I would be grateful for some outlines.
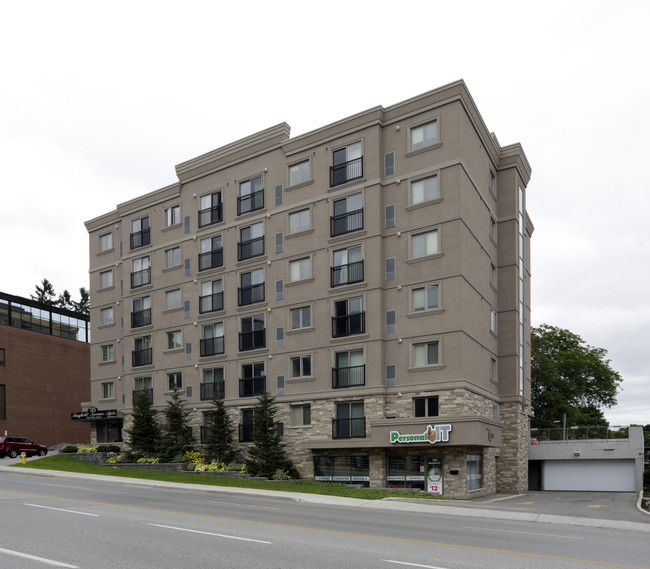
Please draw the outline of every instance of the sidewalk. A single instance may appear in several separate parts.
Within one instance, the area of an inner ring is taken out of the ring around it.
[[[323,495],[266,490],[173,483],[160,481],[45,470],[19,469],[10,467],[12,463],[21,462],[19,458],[15,460],[0,458],[0,472],[20,473],[25,475],[80,479],[92,478],[106,482],[153,487],[181,489],[206,492],[265,496],[318,504],[381,510],[521,521],[628,530],[650,533],[650,514],[634,507],[634,494],[616,495],[606,493],[538,492],[519,495],[499,495],[470,501],[452,500],[446,501],[420,500],[408,497],[379,500],[365,500]],[[579,507],[579,502],[585,500],[594,504],[588,505],[589,510]],[[589,514],[580,516],[563,514],[570,511]],[[599,504],[605,496],[610,498],[609,504]],[[622,519],[609,519],[609,515]]]

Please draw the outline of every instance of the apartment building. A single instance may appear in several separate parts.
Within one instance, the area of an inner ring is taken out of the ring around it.
[[[213,396],[222,397],[238,429],[242,451],[253,438],[252,408],[265,390],[276,396],[286,449],[303,477],[383,487],[422,488],[448,497],[526,491],[530,403],[530,238],[533,228],[524,206],[531,169],[520,144],[502,147],[486,127],[462,80],[386,108],[379,106],[291,139],[289,125],[281,124],[176,165],[177,182],[138,197],[86,223],[90,240],[91,325],[92,329],[91,372],[92,431],[95,441],[107,441],[106,421],[117,421],[128,428],[134,395],[144,390],[161,410],[175,388],[183,389],[197,441],[209,426],[203,422]]]

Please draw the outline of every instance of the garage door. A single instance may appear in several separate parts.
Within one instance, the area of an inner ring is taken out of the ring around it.
[[[635,492],[635,465],[634,460],[548,460],[543,462],[542,469],[542,490],[587,491],[612,491]]]

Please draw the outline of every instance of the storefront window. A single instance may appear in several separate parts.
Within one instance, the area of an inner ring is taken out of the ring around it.
[[[331,481],[340,483],[359,484],[368,487],[370,482],[369,471],[369,458],[366,456],[337,456],[333,457],[314,457],[314,466],[315,480],[324,481]]]
[[[387,488],[401,488],[425,490],[426,459],[421,456],[388,456],[387,461]]]

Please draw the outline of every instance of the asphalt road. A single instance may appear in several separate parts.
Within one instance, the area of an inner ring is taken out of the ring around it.
[[[412,504],[352,501],[343,505],[301,501],[295,496],[284,498],[191,488],[159,487],[138,481],[46,476],[5,470],[0,473],[0,569],[27,569],[48,567],[173,569],[180,567],[225,568],[329,568],[339,566],[347,569],[416,567],[453,569],[514,568],[566,569],[594,567],[618,567],[650,569],[650,534],[639,529],[598,528],[557,523],[540,523],[489,516],[451,515],[460,509],[414,508]]]

